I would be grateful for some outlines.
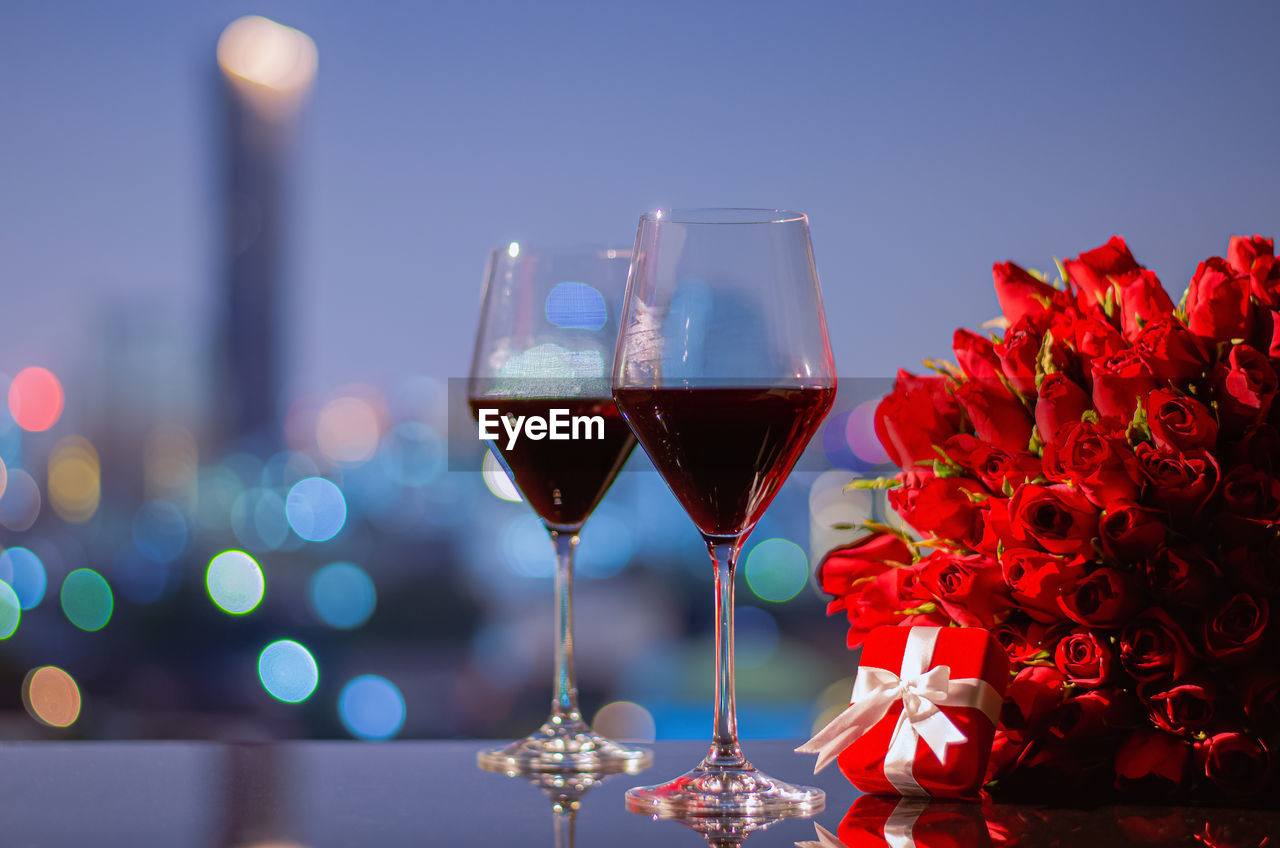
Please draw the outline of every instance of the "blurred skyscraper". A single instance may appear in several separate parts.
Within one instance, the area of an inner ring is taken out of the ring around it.
[[[221,447],[236,446],[266,455],[281,438],[280,409],[284,370],[289,241],[292,218],[289,208],[289,182],[298,118],[317,69],[317,52],[313,41],[302,32],[253,15],[234,21],[223,31],[217,46],[224,127],[220,180],[224,201],[223,229],[219,251],[225,298],[215,349],[215,396],[210,410],[214,413],[215,438]]]

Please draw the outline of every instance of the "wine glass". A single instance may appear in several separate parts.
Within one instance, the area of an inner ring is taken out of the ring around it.
[[[832,405],[837,382],[805,215],[775,210],[709,209],[656,211],[641,218],[631,266],[613,373],[613,398],[647,454],[704,537],[715,566],[716,662],[714,732],[709,754],[694,770],[665,784],[632,789],[627,794],[628,809],[660,816],[801,815],[822,810],[825,797],[820,789],[788,784],[758,772],[744,757],[737,739],[733,658],[733,593],[735,564],[745,541]]]
[[[554,695],[550,717],[536,732],[503,748],[478,753],[480,767],[510,774],[547,771],[634,772],[651,762],[649,751],[625,747],[592,733],[580,713],[573,664],[572,592],[573,563],[580,530],[632,452],[636,441],[611,400],[610,375],[630,251],[605,248],[534,250],[514,243],[492,253],[486,274],[482,311],[468,387],[469,403],[482,433],[492,437],[492,448],[550,534],[556,554]]]

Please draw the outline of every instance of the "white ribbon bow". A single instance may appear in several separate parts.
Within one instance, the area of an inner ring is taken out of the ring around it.
[[[928,795],[915,780],[912,771],[917,740],[923,740],[940,762],[945,762],[948,745],[968,739],[941,710],[942,706],[978,708],[995,724],[999,717],[1002,699],[987,682],[979,678],[951,678],[950,668],[944,665],[929,669],[940,627],[912,627],[909,632],[899,673],[870,666],[859,666],[851,698],[852,704],[796,751],[818,754],[814,772],[822,770],[856,739],[876,725],[896,702],[902,701],[902,709],[891,736],[884,766],[886,779],[903,795]]]

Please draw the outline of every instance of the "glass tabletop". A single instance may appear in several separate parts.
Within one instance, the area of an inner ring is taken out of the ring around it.
[[[526,780],[478,770],[474,755],[485,743],[473,740],[387,743],[321,742],[234,744],[178,742],[79,743],[14,743],[0,749],[0,836],[4,844],[27,846],[265,846],[446,845],[665,846],[734,845],[746,839],[753,848],[807,844],[829,848],[870,845],[1029,846],[1181,845],[1258,846],[1280,831],[1280,813],[1247,810],[1152,807],[1055,808],[1043,806],[906,802],[860,796],[834,767],[812,777],[810,758],[792,754],[793,742],[751,740],[746,747],[753,761],[771,773],[821,786],[828,792],[826,809],[810,819],[784,819],[766,827],[721,822],[716,833],[700,834],[676,821],[655,821],[623,810],[625,789],[673,775],[703,752],[703,742],[658,742],[653,767],[637,775],[614,775],[587,786],[540,787]]]

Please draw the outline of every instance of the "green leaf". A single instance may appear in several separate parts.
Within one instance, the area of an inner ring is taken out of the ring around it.
[[[901,481],[892,478],[880,477],[879,478],[861,479],[856,479],[847,484],[842,491],[861,490],[872,490],[891,489],[899,487],[902,485]]]
[[[1051,331],[1046,331],[1036,358],[1036,372],[1035,383],[1038,390],[1043,381],[1044,377],[1057,370],[1052,357],[1053,336]]]
[[[1027,450],[1034,455],[1039,456],[1043,456],[1043,451],[1044,443],[1039,432],[1038,427],[1033,427],[1032,434],[1029,441]]]
[[[1126,436],[1131,445],[1135,446],[1140,443],[1153,441],[1144,404],[1140,401],[1137,405],[1132,419],[1126,430]]]

